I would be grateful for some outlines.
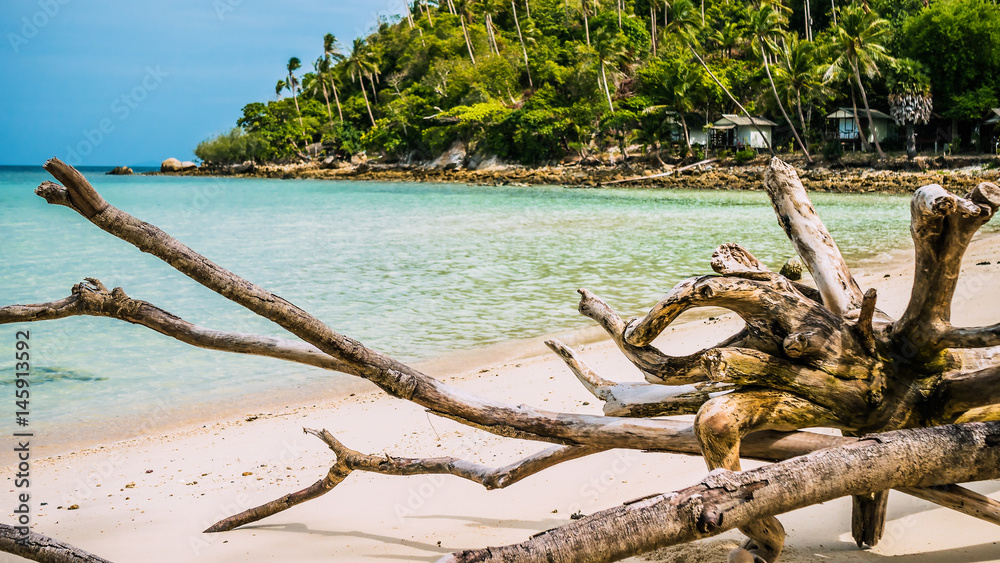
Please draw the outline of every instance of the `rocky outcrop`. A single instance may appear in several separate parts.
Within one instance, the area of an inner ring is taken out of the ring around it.
[[[177,172],[181,170],[182,164],[178,159],[172,157],[165,160],[161,163],[160,172]]]
[[[468,158],[468,170],[483,171],[500,170],[505,169],[506,165],[498,156],[491,154],[485,155],[481,154],[477,154]]]
[[[198,165],[196,163],[189,161],[180,161],[177,159],[172,157],[165,160],[161,163],[160,171],[165,173],[182,172],[198,169]]]
[[[429,167],[436,170],[459,170],[465,168],[467,157],[467,149],[464,143],[457,141],[446,151],[430,163]]]
[[[122,166],[118,166],[105,174],[107,175],[132,175],[134,172],[130,167]]]

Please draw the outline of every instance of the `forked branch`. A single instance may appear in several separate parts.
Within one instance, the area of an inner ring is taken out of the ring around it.
[[[910,300],[904,313],[893,326],[891,336],[898,344],[910,347],[921,357],[932,356],[952,344],[982,344],[989,346],[996,340],[994,327],[968,331],[956,330],[951,327],[951,307],[961,268],[962,258],[973,236],[1000,209],[1000,187],[986,182],[980,184],[965,198],[958,197],[936,184],[925,186],[916,191],[911,203],[911,232],[915,247],[915,275]]]

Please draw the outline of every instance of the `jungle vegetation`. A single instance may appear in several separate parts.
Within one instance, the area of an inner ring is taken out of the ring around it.
[[[275,99],[247,103],[234,129],[201,143],[195,152],[203,161],[221,163],[297,160],[306,156],[308,147],[345,158],[362,151],[388,161],[431,159],[461,140],[470,153],[494,155],[509,161],[535,165],[573,155],[610,152],[629,157],[629,146],[664,157],[701,156],[702,147],[692,146],[691,134],[725,114],[760,115],[779,123],[775,143],[787,150],[821,152],[828,113],[839,107],[873,108],[893,115],[901,126],[925,122],[931,115],[950,123],[955,145],[976,147],[979,123],[1000,97],[1000,7],[984,0],[875,0],[845,4],[838,0],[672,0],[414,0],[402,16],[382,18],[368,35],[343,44],[331,34],[316,39],[316,51],[305,62],[294,56],[284,68],[276,68]]]

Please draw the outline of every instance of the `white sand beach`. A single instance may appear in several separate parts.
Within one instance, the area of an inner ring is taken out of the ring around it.
[[[334,455],[318,439],[302,433],[302,428],[326,428],[347,446],[363,452],[412,457],[450,455],[493,465],[504,465],[544,448],[545,444],[502,438],[427,414],[418,406],[371,391],[336,400],[296,405],[283,403],[220,420],[211,418],[182,430],[163,432],[33,461],[31,491],[36,531],[70,543],[116,562],[371,561],[432,561],[454,550],[523,541],[533,534],[568,522],[575,511],[588,514],[644,495],[687,487],[707,472],[700,457],[616,450],[561,464],[503,490],[487,491],[482,486],[450,476],[395,477],[356,472],[325,496],[232,532],[206,535],[200,532],[218,519],[308,486],[326,473]],[[875,549],[859,551],[850,536],[850,500],[845,498],[780,516],[788,534],[784,561],[898,561],[907,563],[1000,561],[1000,528],[893,491],[885,537]],[[423,368],[466,391],[513,403],[527,403],[551,410],[600,414],[600,402],[586,392],[558,358],[536,343],[525,346],[521,358],[482,368],[473,355]],[[956,326],[994,324],[1000,317],[1000,235],[981,235],[968,251],[952,317]],[[879,307],[892,315],[901,314],[912,279],[911,249],[856,265],[861,286],[879,289]],[[727,313],[710,321],[704,314],[665,332],[656,344],[670,353],[712,344],[735,331],[739,321]],[[740,537],[735,531],[719,537],[647,555],[653,561],[721,561]],[[605,378],[638,381],[642,378],[609,341],[576,346],[586,361]],[[970,485],[978,491],[1000,499],[1000,481]],[[9,500],[13,498],[13,467],[5,467]]]

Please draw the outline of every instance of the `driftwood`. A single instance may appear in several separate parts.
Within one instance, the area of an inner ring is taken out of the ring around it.
[[[22,535],[15,527],[0,523],[0,551],[14,554],[27,559],[44,563],[110,563],[109,561],[73,546],[46,536],[32,532]]]
[[[772,272],[736,243],[721,245],[710,262],[716,274],[682,281],[641,319],[624,320],[598,296],[581,289],[580,312],[600,324],[626,357],[645,375],[647,383],[621,384],[597,375],[572,349],[557,341],[546,342],[593,395],[605,402],[605,417],[551,412],[524,405],[509,405],[460,391],[332,330],[302,309],[211,262],[162,231],[108,204],[77,170],[53,158],[44,166],[62,185],[46,181],[35,192],[50,203],[69,207],[103,230],[159,258],[206,287],[290,331],[298,340],[212,330],[189,322],[90,277],[72,288],[70,296],[47,304],[0,306],[0,323],[33,322],[78,315],[103,316],[141,325],[192,345],[215,350],[274,357],[366,378],[390,395],[424,406],[428,411],[498,435],[552,443],[553,447],[504,467],[492,468],[450,457],[425,459],[366,455],[347,448],[328,432],[307,430],[332,448],[336,461],[327,474],[310,487],[223,520],[206,531],[222,531],[253,522],[329,492],[356,470],[394,475],[449,474],[499,489],[554,465],[614,447],[703,455],[713,472],[700,487],[637,502],[590,517],[517,546],[454,556],[465,561],[507,552],[519,561],[522,548],[545,560],[610,560],[737,526],[752,538],[733,558],[777,560],[785,535],[774,514],[838,496],[856,495],[852,531],[859,544],[875,545],[882,533],[887,489],[893,488],[1000,525],[999,503],[953,483],[996,477],[997,426],[988,421],[1000,420],[1000,367],[988,350],[966,350],[1000,345],[1000,327],[958,328],[950,325],[950,307],[963,253],[972,236],[1000,207],[1000,189],[984,182],[961,199],[934,185],[919,189],[913,200],[913,232],[917,255],[917,273],[908,309],[897,322],[877,310],[875,291],[862,292],[808,199],[793,169],[774,158],[764,180],[779,220],[816,282],[815,289]],[[651,344],[683,311],[704,306],[724,307],[740,315],[746,327],[713,347],[685,356],[668,356]],[[673,499],[695,499],[710,514],[691,531],[690,511],[665,510]],[[877,455],[896,460],[896,471],[888,476],[881,465],[850,463],[853,458]],[[738,474],[740,457],[787,462]],[[844,438],[800,430],[817,425],[842,429]],[[696,413],[695,423],[655,417]],[[790,491],[793,483],[799,486],[786,500],[774,491]],[[913,457],[930,450],[952,454]],[[934,429],[924,427],[952,423],[970,423]],[[809,475],[830,475],[814,483]]]
[[[1000,421],[884,433],[850,445],[822,451],[741,473],[717,468],[697,485],[673,493],[659,494],[635,500],[538,535],[521,544],[463,552],[439,559],[440,563],[479,562],[514,562],[523,563],[585,560],[589,562],[615,561],[633,554],[712,536],[733,528],[753,525],[760,516],[780,513],[854,493],[858,494],[897,485],[930,486],[960,481],[1000,478]]]

